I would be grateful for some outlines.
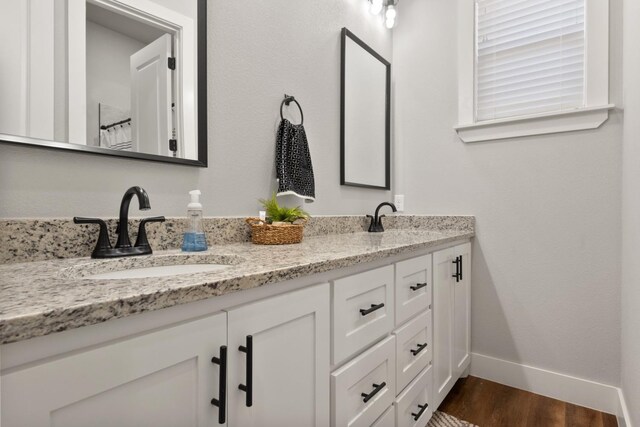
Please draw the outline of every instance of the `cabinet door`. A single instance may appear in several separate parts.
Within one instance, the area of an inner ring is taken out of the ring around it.
[[[240,427],[329,426],[329,409],[330,331],[329,284],[324,284],[255,302],[229,311],[229,355],[228,402],[230,425]],[[250,336],[251,344],[246,340]]]
[[[433,409],[437,408],[453,386],[456,380],[453,363],[454,319],[453,303],[454,299],[454,280],[452,276],[455,272],[453,249],[446,249],[433,254],[433,269],[434,273],[433,302],[432,306],[433,318],[433,351],[433,358],[434,402]]]
[[[470,242],[453,248],[453,258],[461,257],[461,268],[459,280],[453,279],[454,309],[453,360],[453,364],[456,378],[460,377],[463,372],[468,366],[470,362],[470,278],[471,256],[471,247]]]
[[[218,398],[219,367],[211,362],[212,357],[219,355],[220,346],[226,344],[226,312],[209,317],[113,343],[5,374],[2,378],[2,415],[1,423],[3,427],[25,426],[34,427],[56,426],[73,427],[149,426],[158,427],[190,426],[199,427],[218,425],[218,409],[210,403],[212,398]]]

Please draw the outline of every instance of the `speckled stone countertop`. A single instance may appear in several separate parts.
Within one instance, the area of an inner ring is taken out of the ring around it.
[[[160,251],[150,256],[122,258],[114,260],[93,260],[89,258],[75,258],[0,265],[0,344],[10,343],[145,312],[201,300],[229,293],[355,265],[469,238],[474,236],[474,222],[472,217],[458,217],[465,224],[461,226],[440,227],[436,230],[417,229],[408,225],[405,229],[393,229],[380,233],[357,232],[306,237],[301,244],[281,246],[260,246],[247,243],[233,243],[212,246],[207,252],[187,255],[177,250]],[[152,278],[106,280],[90,279],[85,276],[111,271],[160,265],[214,263],[229,265],[223,269],[211,272]]]

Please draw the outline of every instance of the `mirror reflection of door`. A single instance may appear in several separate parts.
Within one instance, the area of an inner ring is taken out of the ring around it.
[[[172,39],[170,35],[165,34],[159,38],[132,55],[130,59],[131,87],[131,123],[133,146],[134,151],[169,156],[177,151],[177,142],[175,147],[168,142],[173,139],[172,90],[172,69],[167,66],[172,55]]]
[[[173,37],[160,29],[92,3],[86,3],[86,61],[87,79],[86,106],[87,110],[86,131],[88,144],[105,148],[168,156],[177,155],[177,147],[170,146],[173,138],[174,120],[171,110],[173,99],[173,72],[168,61],[173,56]]]

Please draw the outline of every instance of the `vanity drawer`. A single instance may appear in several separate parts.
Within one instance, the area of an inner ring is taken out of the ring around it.
[[[395,303],[396,325],[400,325],[420,312],[427,309],[431,303],[432,287],[432,257],[430,254],[396,263],[395,274]]]
[[[372,425],[389,407],[393,402],[395,395],[395,336],[390,336],[331,374],[332,418],[332,426],[337,427],[367,427]]]
[[[383,267],[333,281],[333,364],[340,363],[360,350],[392,331],[394,324],[394,306],[393,302],[394,282],[394,270],[392,265]]]
[[[396,408],[396,427],[425,427],[431,417],[433,412],[431,395],[432,393],[432,367],[430,366],[422,372],[398,397],[394,404]]]
[[[395,406],[392,406],[385,411],[383,415],[374,422],[371,427],[395,427]]]
[[[392,333],[396,336],[396,349],[397,369],[396,374],[397,388],[398,392],[404,389],[432,360],[432,323],[431,310],[427,310]]]

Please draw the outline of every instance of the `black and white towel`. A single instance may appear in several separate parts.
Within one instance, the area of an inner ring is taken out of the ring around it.
[[[278,182],[278,186],[277,195],[294,195],[304,199],[306,203],[315,201],[315,186],[313,168],[305,130],[302,124],[296,125],[284,118],[280,123],[277,134],[276,149],[276,170]]]

